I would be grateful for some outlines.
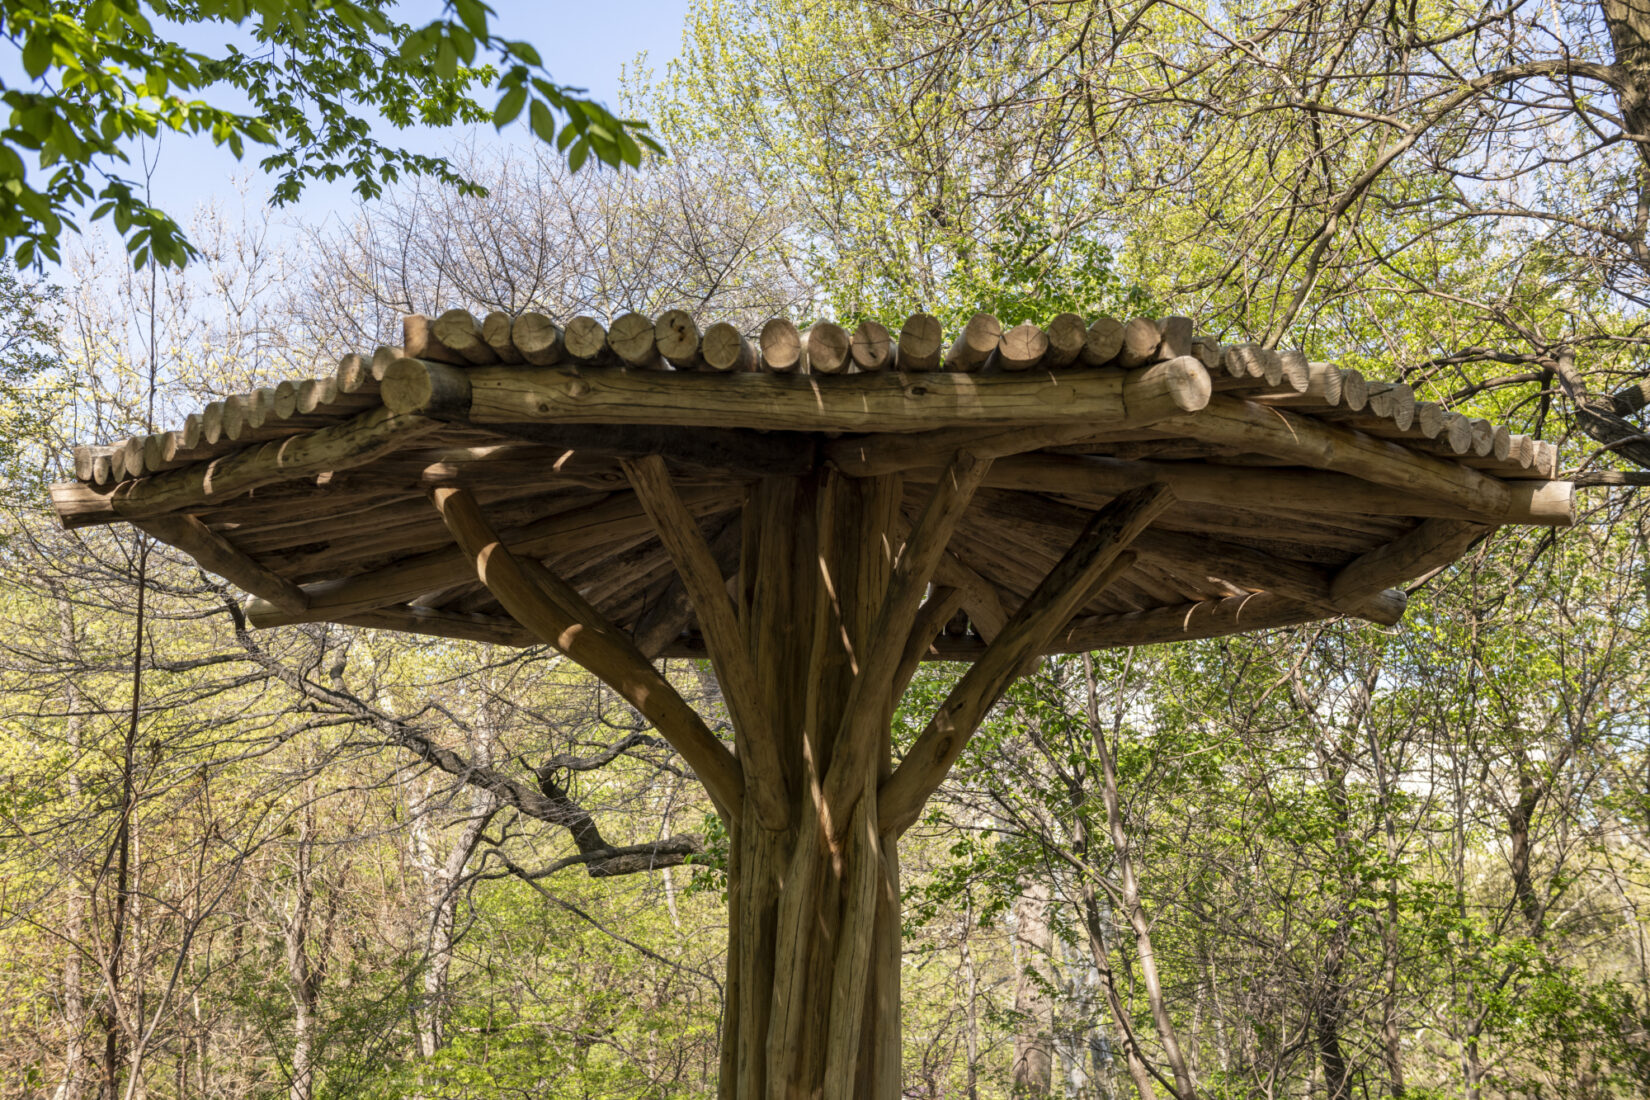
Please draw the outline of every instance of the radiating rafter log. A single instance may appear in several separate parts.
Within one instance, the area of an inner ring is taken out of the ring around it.
[[[570,587],[531,559],[517,559],[493,531],[471,496],[463,489],[437,489],[430,494],[450,532],[480,579],[510,615],[536,635],[606,682],[651,722],[697,774],[726,822],[739,820],[744,787],[739,763],[677,692],[621,632],[612,627]]]
[[[379,407],[337,425],[257,445],[208,461],[116,484],[111,490],[91,493],[95,499],[87,499],[88,487],[73,483],[53,487],[53,498],[65,527],[73,528],[139,518],[221,503],[266,485],[362,466],[440,427],[438,421],[415,415],[400,415]]]
[[[262,599],[248,602],[247,617],[254,627],[269,627],[309,621],[335,621],[344,616],[402,604],[425,593],[474,578],[473,565],[455,548],[427,552],[343,580],[322,582],[304,587],[310,607],[300,615],[290,614]],[[636,498],[627,493],[579,510],[545,517],[505,533],[509,542],[520,554],[541,554],[559,550],[595,549],[651,529],[651,524]],[[718,511],[732,505],[739,495],[736,488],[714,488],[682,492],[685,504],[696,513]]]
[[[1041,652],[1077,610],[1088,604],[1109,581],[1133,563],[1123,557],[1130,543],[1174,500],[1172,491],[1160,485],[1128,492],[1097,512],[1034,592],[1025,601],[978,660],[947,697],[878,793],[878,819],[882,832],[898,835],[915,822],[928,798],[944,778],[983,717],[1027,661]]]
[[[1436,519],[1426,521],[1410,532],[1361,556],[1338,571],[1331,583],[1331,602],[1337,609],[1346,610],[1372,594],[1401,581],[1418,578],[1457,559],[1472,545],[1491,531],[1493,527],[1467,522]]]
[[[382,384],[384,404],[394,411],[486,423],[635,423],[799,431],[902,432],[951,427],[1014,427],[1067,423],[1118,426],[1139,425],[1201,409],[1211,393],[1207,371],[1190,356],[1132,371],[1090,370],[1037,375],[944,373],[916,376],[902,372],[861,373],[829,378],[805,374],[739,373],[720,375],[685,372],[664,376],[653,372],[500,366],[463,369],[406,358],[391,365]]]
[[[924,595],[954,532],[992,462],[965,450],[958,452],[939,477],[895,564],[865,652],[860,657],[847,700],[824,786],[824,819],[834,841],[840,840],[849,824],[858,798],[869,791],[878,738],[888,734],[888,719],[898,698],[890,691]]]
[[[1166,420],[1159,426],[1209,443],[1233,446],[1307,466],[1347,474],[1378,484],[1413,492],[1455,505],[1468,515],[1506,516],[1513,504],[1507,484],[1456,463],[1415,451],[1352,429],[1321,423],[1311,418],[1217,394],[1200,413]]]
[[[623,462],[624,471],[685,586],[707,644],[716,676],[735,728],[746,793],[762,826],[773,831],[789,825],[789,799],[771,715],[765,713],[756,669],[728,592],[726,581],[696,520],[678,496],[662,457],[652,456]]]
[[[1180,502],[1229,505],[1238,500],[1253,509],[1461,519],[1461,507],[1410,491],[1379,485],[1345,474],[1295,469],[1270,469],[1167,462],[1134,461],[1099,455],[1023,454],[998,458],[985,482],[986,487],[1048,493],[1078,493],[1112,495],[1158,481],[1171,486]],[[1574,523],[1574,486],[1568,482],[1531,480],[1506,484],[1511,498],[1506,513],[1484,516],[1486,521],[1566,527]],[[907,472],[907,481],[924,481],[932,475],[919,470]]]

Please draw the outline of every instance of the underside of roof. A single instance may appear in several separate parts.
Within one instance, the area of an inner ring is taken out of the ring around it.
[[[1196,337],[1186,318],[1086,321],[1073,315],[1004,329],[985,314],[948,339],[933,318],[917,314],[895,333],[869,321],[851,332],[825,321],[801,332],[788,321],[771,321],[754,340],[723,323],[701,331],[686,313],[597,321],[448,311],[439,318],[408,317],[403,346],[343,359],[334,377],[288,382],[208,406],[174,431],[76,450],[76,480],[53,487],[53,504],[66,527],[130,521],[249,591],[254,626],[326,621],[525,646],[539,640],[510,618],[457,545],[429,496],[444,487],[467,489],[511,552],[542,562],[649,656],[701,655],[704,645],[681,579],[622,464],[659,455],[727,580],[741,570],[743,506],[760,478],[901,476],[905,520],[915,523],[949,461],[961,449],[993,462],[949,543],[933,583],[963,592],[960,612],[928,650],[931,658],[968,659],[1035,589],[1097,509],[1131,488],[1166,484],[1176,501],[1133,545],[1135,561],[1072,620],[1051,648],[1065,651],[1208,636],[1345,614],[1391,624],[1404,610],[1398,585],[1446,564],[1498,524],[1570,525],[1574,499],[1552,446],[1417,400],[1409,389],[1288,353]]]

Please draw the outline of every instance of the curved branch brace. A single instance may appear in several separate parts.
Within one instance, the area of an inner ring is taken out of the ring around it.
[[[523,626],[610,685],[650,721],[697,774],[726,821],[737,821],[742,806],[744,785],[738,761],[672,687],[623,634],[614,629],[576,591],[537,562],[513,556],[487,522],[472,496],[463,489],[441,488],[430,495],[457,544],[474,565],[479,580]]]
[[[975,729],[1029,659],[1040,653],[1077,610],[1089,603],[1113,579],[1132,565],[1134,556],[1125,549],[1175,500],[1167,486],[1153,485],[1121,495],[1096,514],[1068,550],[947,697],[892,775],[879,787],[877,815],[882,833],[898,835],[916,821],[924,804],[945,777]]]

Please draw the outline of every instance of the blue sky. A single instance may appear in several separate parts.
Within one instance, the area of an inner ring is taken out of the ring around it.
[[[500,33],[534,43],[557,82],[587,88],[594,97],[617,110],[620,75],[645,51],[647,65],[661,76],[666,63],[677,55],[689,0],[607,0],[603,3],[532,2],[528,0],[491,0]],[[256,146],[242,162],[203,139],[188,139],[173,135],[160,144],[153,185],[156,202],[186,226],[191,210],[217,196],[235,200],[234,180],[246,180],[255,199],[268,195],[268,179],[258,172]],[[533,140],[520,124],[498,134],[488,126],[471,135],[462,130],[401,132],[384,126],[379,138],[425,152],[441,153],[463,138],[472,136],[480,144],[508,144]],[[295,205],[287,208],[285,217],[313,224],[354,207],[348,184],[312,183]],[[415,0],[403,3],[397,13],[405,22],[418,23],[440,9],[438,2]],[[14,47],[0,51],[0,75],[9,85],[22,76]],[[188,34],[183,40],[195,48],[211,52],[211,42]],[[134,149],[133,162],[122,174],[141,180],[142,168]]]

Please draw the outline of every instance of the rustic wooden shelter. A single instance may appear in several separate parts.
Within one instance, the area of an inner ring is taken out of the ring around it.
[[[1186,318],[1085,321],[1074,314],[1006,329],[982,313],[950,340],[932,316],[914,315],[900,330],[770,321],[754,341],[726,323],[700,331],[685,312],[596,320],[450,313],[406,319],[404,346],[343,359],[334,377],[288,382],[207,406],[177,430],[75,452],[75,481],[53,487],[53,504],[68,527],[128,521],[253,594],[247,616],[257,627],[323,621],[512,645],[551,645],[608,683],[659,729],[703,783],[732,836],[723,1096],[895,1097],[899,1094],[899,835],[912,825],[990,705],[1040,655],[1214,636],[1343,615],[1394,625],[1404,612],[1402,584],[1442,568],[1497,525],[1573,523],[1573,486],[1556,478],[1555,448],[1298,354],[1199,338]],[[889,736],[894,706],[922,660],[972,662],[916,741],[897,754]],[[714,666],[735,736],[720,740],[652,663],[666,656],[707,657]]]

